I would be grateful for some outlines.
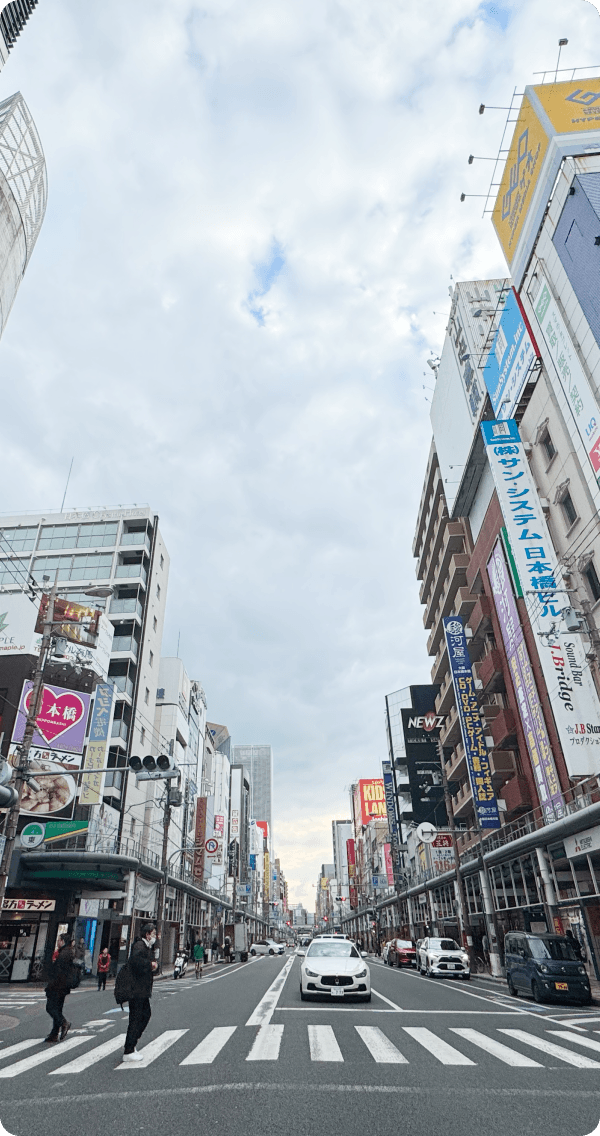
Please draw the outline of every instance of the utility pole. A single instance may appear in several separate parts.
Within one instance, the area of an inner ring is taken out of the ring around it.
[[[5,895],[9,871],[15,844],[23,790],[29,774],[29,754],[33,738],[37,718],[41,708],[43,693],[43,681],[44,671],[51,645],[55,601],[57,593],[58,573],[57,569],[54,583],[50,591],[40,650],[38,656],[23,739],[20,746],[19,764],[16,769],[15,789],[17,793],[17,798],[10,811],[6,825],[6,838],[0,873],[0,909]]]
[[[169,785],[165,782],[165,801],[163,823],[163,833],[162,856],[161,860],[162,874],[159,890],[158,904],[159,920],[159,967],[162,972],[164,953],[164,936],[167,874],[168,870],[168,845],[171,810],[169,802]]]

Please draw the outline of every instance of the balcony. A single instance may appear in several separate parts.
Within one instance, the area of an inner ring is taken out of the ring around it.
[[[444,587],[439,599],[437,608],[428,605],[423,617],[424,626],[432,629],[427,644],[428,654],[433,655],[437,654],[439,643],[443,634],[442,617],[448,615],[455,614],[456,598],[459,589],[465,586],[466,570],[470,559],[468,555],[462,554],[454,554],[450,561],[447,574],[444,581]]]
[[[465,535],[463,523],[459,521],[447,522],[441,522],[430,551],[430,556],[426,564],[420,595],[422,603],[431,602],[431,597],[428,597],[428,593],[431,588],[435,588],[440,577],[444,577],[450,557],[455,553],[463,553]]]
[[[453,811],[455,819],[465,819],[473,810],[473,801],[471,788],[469,779],[467,778],[453,799]]]
[[[455,591],[466,584],[466,570],[470,562],[470,556],[461,551],[450,548],[446,549],[436,564],[432,573],[427,576],[431,583],[421,585],[420,593],[421,603],[426,604],[426,609],[432,622],[432,614],[436,609],[448,582],[452,580],[457,570],[461,568],[460,578],[456,585]],[[462,546],[465,539],[461,536],[452,538],[451,545],[458,543]]]
[[[502,708],[491,724],[491,733],[494,743],[494,748],[506,748],[510,741],[516,741],[516,731],[515,718],[513,712],[508,708]]]
[[[121,539],[120,546],[126,546],[143,547],[150,554],[150,542],[146,532],[133,532],[131,533],[124,533]]]
[[[504,689],[504,678],[502,666],[502,656],[500,651],[495,648],[481,658],[478,662],[474,664],[473,671],[475,678],[480,680],[482,685],[481,689],[486,692],[494,692]]]
[[[464,746],[461,740],[456,746],[450,762],[446,762],[445,768],[447,777],[449,781],[461,780],[468,775]]]
[[[444,674],[448,671],[449,667],[445,637],[443,637],[438,647],[432,667],[431,674],[433,684],[437,684],[441,682]]]
[[[125,636],[116,636],[113,638],[112,649],[112,653],[130,653],[137,661],[138,651],[138,644],[134,636],[130,635]]]
[[[448,714],[452,706],[455,702],[454,688],[450,671],[448,668],[441,684],[439,693],[435,701],[435,709],[437,714],[444,715]]]
[[[122,694],[132,698],[133,692],[133,681],[128,675],[110,675],[109,672],[108,681],[113,683],[118,694]]]
[[[136,598],[129,598],[123,599],[113,598],[110,604],[109,615],[134,614],[141,620],[143,615],[143,608],[141,602]]]
[[[460,725],[456,705],[452,704],[444,725],[440,732],[440,739],[443,746],[455,746],[461,740]]]
[[[143,564],[141,562],[137,564],[127,564],[119,565],[116,570],[115,575],[117,578],[140,579],[145,584],[147,580],[147,572]]]
[[[527,780],[524,776],[517,774],[506,783],[501,791],[502,797],[506,803],[507,813],[513,816],[530,810],[532,806],[531,793]]]
[[[474,607],[469,618],[467,626],[472,630],[472,638],[471,643],[474,648],[482,643],[486,634],[491,630],[491,620],[492,604],[490,598],[483,594],[478,596]]]
[[[124,720],[114,719],[112,723],[111,732],[111,739],[115,739],[120,740],[126,743],[128,736],[128,725]]]

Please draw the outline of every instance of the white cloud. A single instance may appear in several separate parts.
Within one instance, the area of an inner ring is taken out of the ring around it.
[[[481,221],[478,201],[459,202],[460,192],[486,192],[487,164],[467,166],[467,155],[496,152],[504,113],[477,114],[479,102],[502,105],[537,69],[554,65],[558,36],[569,35],[564,65],[595,62],[597,27],[594,12],[573,0],[552,11],[544,0],[480,6],[460,0],[434,0],[428,6],[393,0],[366,6],[356,0],[208,0],[201,7],[184,0],[104,0],[101,6],[70,0],[45,0],[35,11],[0,78],[3,97],[20,87],[40,129],[48,163],[50,195],[46,221],[0,347],[6,509],[59,507],[71,454],[76,458],[67,505],[148,501],[158,510],[172,559],[165,653],[173,652],[179,631],[185,665],[207,688],[210,718],[227,723],[236,741],[271,741],[276,753],[276,843],[292,879],[292,896],[311,903],[318,865],[331,859],[329,819],[349,812],[345,788],[356,775],[374,775],[385,753],[383,694],[413,681],[427,681],[429,668],[410,550],[430,436],[422,374],[429,349],[440,349],[450,280],[506,272],[489,220]],[[277,275],[269,272],[277,251],[286,264]]]

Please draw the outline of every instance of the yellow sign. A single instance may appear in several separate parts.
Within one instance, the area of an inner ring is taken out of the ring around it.
[[[513,259],[530,210],[545,159],[552,143],[556,152],[546,165],[544,177],[548,184],[541,207],[545,207],[550,196],[562,155],[566,153],[581,153],[585,143],[582,139],[571,147],[566,136],[589,131],[600,131],[600,78],[526,87],[492,215],[492,220],[509,266],[513,268]],[[539,200],[536,204],[536,213],[540,204]]]
[[[547,149],[549,140],[543,127],[529,99],[525,94],[520,110],[492,218],[493,223],[508,263],[510,265]]]
[[[327,889],[329,880],[325,877],[321,877],[321,889]]]

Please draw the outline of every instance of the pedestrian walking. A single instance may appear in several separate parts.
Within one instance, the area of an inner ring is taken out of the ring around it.
[[[125,1041],[123,1061],[127,1063],[142,1060],[142,1055],[136,1052],[136,1045],[151,1019],[150,998],[152,994],[153,974],[159,966],[154,957],[154,949],[156,941],[156,929],[154,923],[147,923],[142,926],[140,939],[135,942],[130,953],[129,966],[131,973],[131,991],[128,998],[129,1006],[129,1023]]]
[[[572,948],[576,956],[580,961],[584,961],[583,949],[581,944],[574,934],[570,927],[566,932],[566,937],[569,941]]]
[[[196,980],[199,976],[202,977],[202,970],[205,953],[205,948],[203,943],[199,939],[194,943],[193,954],[195,965],[195,974]]]
[[[106,981],[111,962],[111,957],[106,946],[101,952],[98,958],[97,965],[97,969],[98,991],[106,989]]]
[[[45,990],[47,996],[46,1011],[52,1019],[53,1024],[51,1032],[45,1039],[46,1043],[53,1044],[64,1040],[71,1026],[65,1017],[63,1012],[64,1002],[72,987],[78,985],[79,979],[74,966],[74,953],[71,935],[67,934],[59,937],[57,946],[48,970],[48,979]]]
[[[211,961],[215,964],[218,960],[219,943],[216,936],[214,936],[212,941],[211,948]]]
[[[225,936],[223,950],[224,959],[226,963],[230,963],[231,947],[231,941],[229,936]]]

